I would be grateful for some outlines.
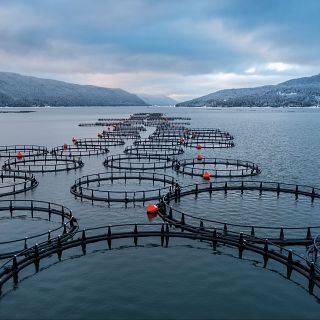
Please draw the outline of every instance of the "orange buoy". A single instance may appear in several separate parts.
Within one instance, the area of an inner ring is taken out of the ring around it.
[[[23,156],[22,152],[18,151],[16,155],[17,159],[20,160],[24,157]]]
[[[210,180],[210,173],[207,171],[205,171],[202,176],[203,179],[206,180]]]
[[[148,204],[146,211],[147,211],[147,214],[157,214],[158,210],[158,207],[156,205],[152,204]]]
[[[198,156],[197,154],[197,160],[200,161],[203,159],[203,156],[199,154]]]
[[[63,148],[64,150],[68,149],[68,144],[64,143]]]
[[[199,150],[203,147],[202,146],[201,144],[197,144],[196,148]]]

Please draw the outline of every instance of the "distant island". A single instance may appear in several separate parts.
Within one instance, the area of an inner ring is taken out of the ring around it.
[[[320,107],[320,74],[317,75],[290,80],[276,85],[263,86],[251,88],[231,89],[221,90],[195,99],[176,104],[176,107],[260,107]]]
[[[145,100],[135,94],[130,93],[122,89],[115,89],[100,87],[89,85],[81,85],[69,83],[61,81],[45,79],[21,75],[16,73],[0,72],[0,107],[33,107],[56,106],[136,106],[159,105],[169,105],[176,102],[165,96],[157,96],[147,95]]]

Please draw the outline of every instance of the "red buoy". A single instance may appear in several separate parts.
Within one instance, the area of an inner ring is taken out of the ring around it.
[[[185,138],[181,137],[180,138],[180,143],[184,143],[185,142]]]
[[[156,205],[152,204],[148,204],[146,211],[147,211],[147,214],[157,214],[158,210],[158,207]]]
[[[202,176],[203,179],[206,180],[210,180],[210,173],[207,171],[205,171]]]
[[[200,161],[203,159],[202,155],[198,154],[200,155],[197,155],[197,160]]]
[[[110,127],[108,127],[108,131],[110,131]]]
[[[202,146],[201,144],[197,144],[196,148],[199,150],[203,147]]]
[[[102,136],[99,132],[97,135],[98,138],[101,138]]]
[[[68,144],[64,143],[63,148],[64,150],[68,149]]]
[[[17,152],[16,156],[18,160],[20,160],[24,157],[23,156],[22,152],[18,151],[20,152]]]

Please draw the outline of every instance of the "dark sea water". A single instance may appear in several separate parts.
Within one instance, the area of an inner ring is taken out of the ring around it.
[[[112,318],[153,319],[320,319],[320,301],[306,290],[306,280],[294,275],[290,281],[285,278],[285,267],[271,261],[264,269],[260,258],[246,251],[242,260],[237,258],[238,252],[223,245],[215,251],[206,243],[180,239],[171,239],[168,248],[161,247],[158,239],[148,238],[140,241],[138,247],[134,247],[131,239],[115,241],[113,250],[106,250],[106,243],[98,243],[87,246],[87,255],[83,256],[79,247],[64,253],[60,263],[55,256],[41,262],[39,273],[35,274],[33,266],[21,272],[18,286],[5,285],[0,302],[0,319],[65,319]],[[275,181],[320,187],[320,109],[236,109],[216,110],[212,109],[107,107],[109,108],[56,108],[36,109],[36,113],[16,114],[0,114],[0,145],[21,144],[32,144],[43,145],[49,148],[66,143],[71,144],[71,138],[96,137],[101,127],[79,127],[78,122],[95,122],[98,118],[113,117],[126,117],[135,112],[163,112],[169,115],[192,117],[191,127],[212,127],[229,131],[235,138],[235,147],[228,149],[205,149],[200,152],[205,156],[248,160],[259,164],[263,172],[259,175],[245,180]],[[226,196],[218,191],[211,199],[204,193],[196,199],[189,195],[174,205],[179,209],[194,215],[229,222],[279,226],[293,226],[320,225],[320,201],[311,202],[302,197],[297,200],[292,196],[284,194],[278,197],[271,193],[264,193],[260,198],[256,191],[242,194],[231,192]],[[71,209],[81,228],[123,223],[149,223],[143,204],[129,205],[127,209],[122,204],[107,205],[76,200],[69,190],[75,179],[88,174],[107,171],[102,164],[104,155],[83,158],[85,165],[81,170],[36,175],[40,185],[35,189],[15,196],[15,199],[33,199],[49,201],[62,204]],[[56,221],[49,222],[41,217],[32,219],[22,212],[13,219],[0,215],[0,241],[44,232],[57,226]],[[181,186],[203,181],[200,177],[184,176],[168,169],[162,172],[177,178]],[[140,190],[142,186],[133,181],[123,185],[116,184],[115,189]],[[179,158],[194,158],[198,152],[194,149],[189,149]],[[109,155],[121,153],[126,146],[110,147]],[[142,137],[146,137],[154,130],[150,128]],[[298,248],[300,254],[305,255],[305,248]],[[99,188],[111,186],[107,183]]]

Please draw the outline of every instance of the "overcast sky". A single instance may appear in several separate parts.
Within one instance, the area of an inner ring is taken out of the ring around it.
[[[225,88],[253,86],[277,83],[291,78],[316,74],[320,72],[320,0],[223,0],[219,1],[201,0],[70,0],[0,0],[0,70],[50,78],[84,84],[90,84],[109,87],[120,87],[131,92],[141,93],[164,94],[181,101],[207,94]]]

